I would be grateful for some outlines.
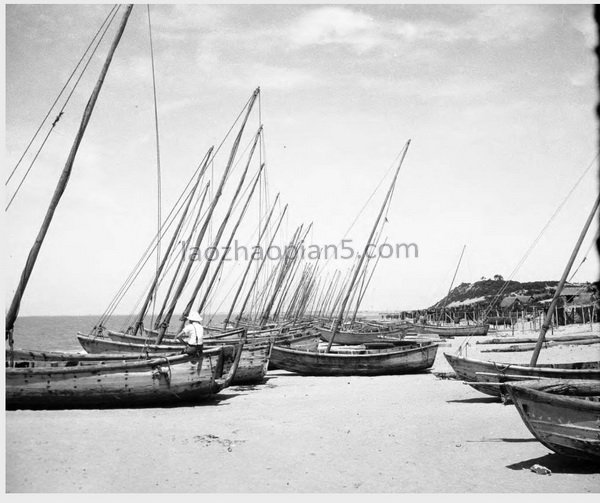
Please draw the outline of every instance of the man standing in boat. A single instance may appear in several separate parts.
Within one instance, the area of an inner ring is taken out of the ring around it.
[[[192,355],[199,356],[202,354],[203,346],[203,338],[204,330],[201,324],[202,318],[198,313],[192,311],[186,318],[186,323],[182,331],[176,336],[176,340],[182,340],[186,345],[186,353]]]

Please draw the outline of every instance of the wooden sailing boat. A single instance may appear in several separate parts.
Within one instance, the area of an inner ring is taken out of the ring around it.
[[[358,276],[384,211],[391,198],[398,175],[410,143],[410,139],[404,148],[398,166],[379,213],[360,259],[355,269],[337,317],[331,331],[331,338],[326,349],[322,352],[313,348],[303,349],[277,345],[273,347],[271,358],[272,364],[278,368],[306,375],[370,375],[397,374],[422,371],[428,369],[433,365],[437,351],[438,345],[434,343],[414,343],[400,348],[392,347],[377,349],[360,348],[339,354],[331,351],[333,343],[339,331],[353,287]]]
[[[229,373],[222,373],[226,349],[222,347],[209,350],[200,357],[183,354],[152,358],[141,357],[136,360],[116,360],[112,355],[96,355],[93,359],[86,356],[30,351],[15,352],[13,346],[13,330],[23,295],[54,213],[68,182],[78,149],[88,124],[113,56],[123,33],[133,6],[128,4],[94,89],[88,102],[76,137],[39,232],[30,252],[6,318],[6,336],[10,348],[7,354],[6,383],[6,405],[7,409],[22,408],[58,408],[89,406],[122,406],[188,402],[211,396],[230,384],[235,374],[241,353],[241,344],[237,349]]]
[[[150,333],[150,337],[134,335],[142,324],[143,316],[151,298],[150,292],[146,297],[146,301],[133,330],[125,333],[108,330],[90,335],[78,334],[78,340],[87,353],[126,353],[167,354],[183,350],[183,344],[168,337],[167,327],[179,296],[188,278],[192,263],[189,260],[185,271],[163,321],[156,324],[161,328],[154,334]],[[234,385],[260,382],[265,379],[271,350],[275,335],[263,333],[260,337],[255,333],[248,339],[245,328],[219,334],[218,340],[209,338],[204,341],[204,347],[217,347],[240,342],[240,337],[244,338],[244,346],[233,381]],[[196,245],[199,246],[219,196],[227,178],[229,171],[233,164],[235,152],[251,109],[259,91],[257,88],[248,106],[245,117],[235,142],[217,194],[213,200],[208,214],[196,240]],[[241,192],[254,152],[262,131],[262,126],[255,136],[245,169],[241,176],[228,210],[214,239],[212,247],[216,249],[235,204],[237,196]],[[238,218],[230,234],[226,247],[229,247],[247,209],[262,174],[264,163],[255,177]],[[202,311],[223,263],[224,255],[219,261],[197,310]],[[207,275],[211,261],[207,261],[190,300],[183,313],[182,318],[189,312],[203,281]],[[232,363],[225,364],[224,371],[227,373]],[[159,282],[157,273],[151,289]]]
[[[600,461],[600,379],[592,380],[549,380],[528,382],[510,382],[503,385],[528,429],[542,444],[559,454]]]
[[[454,370],[458,378],[465,381],[475,389],[489,395],[500,397],[502,392],[499,383],[510,381],[537,378],[590,379],[600,379],[600,358],[596,361],[544,364],[538,365],[537,361],[554,313],[554,309],[580,247],[596,212],[600,204],[600,195],[599,195],[585,224],[569,260],[546,312],[544,321],[529,365],[519,365],[467,358],[459,355],[443,354]]]

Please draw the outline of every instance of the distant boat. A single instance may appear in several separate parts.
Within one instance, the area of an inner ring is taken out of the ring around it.
[[[600,380],[564,380],[545,380],[533,382],[510,382],[505,384],[505,388],[525,424],[532,434],[544,445],[556,453],[579,458],[591,459],[596,461],[600,460]]]
[[[414,328],[417,332],[431,334],[436,334],[443,338],[467,336],[483,336],[487,335],[489,328],[489,324],[477,324],[479,325],[451,326],[438,326],[416,325]]]
[[[367,332],[357,331],[338,331],[335,337],[335,343],[344,345],[348,344],[350,345],[381,342],[400,342],[406,333],[405,327],[400,329],[381,331],[371,331]],[[330,342],[332,338],[332,330],[318,326],[314,327],[319,333],[322,339],[328,342]]]

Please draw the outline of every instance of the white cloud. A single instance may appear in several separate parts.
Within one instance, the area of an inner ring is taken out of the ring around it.
[[[381,44],[383,40],[377,23],[370,16],[342,7],[322,7],[310,11],[290,26],[290,39],[298,46],[336,44],[349,46],[360,52],[366,51]]]
[[[448,24],[441,21],[426,19],[413,22],[404,20],[393,23],[391,31],[407,41],[426,40],[441,42],[454,42],[460,40],[472,40],[483,43],[490,42],[516,42],[537,37],[547,29],[552,21],[549,15],[538,6],[524,5],[492,5],[478,8],[477,14],[461,23]]]

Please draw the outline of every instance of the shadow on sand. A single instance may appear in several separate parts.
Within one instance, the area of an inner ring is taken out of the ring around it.
[[[513,470],[528,469],[535,464],[543,465],[554,473],[567,474],[593,474],[600,473],[600,462],[569,457],[554,453],[550,453],[544,456],[530,459],[509,465],[506,467]]]

